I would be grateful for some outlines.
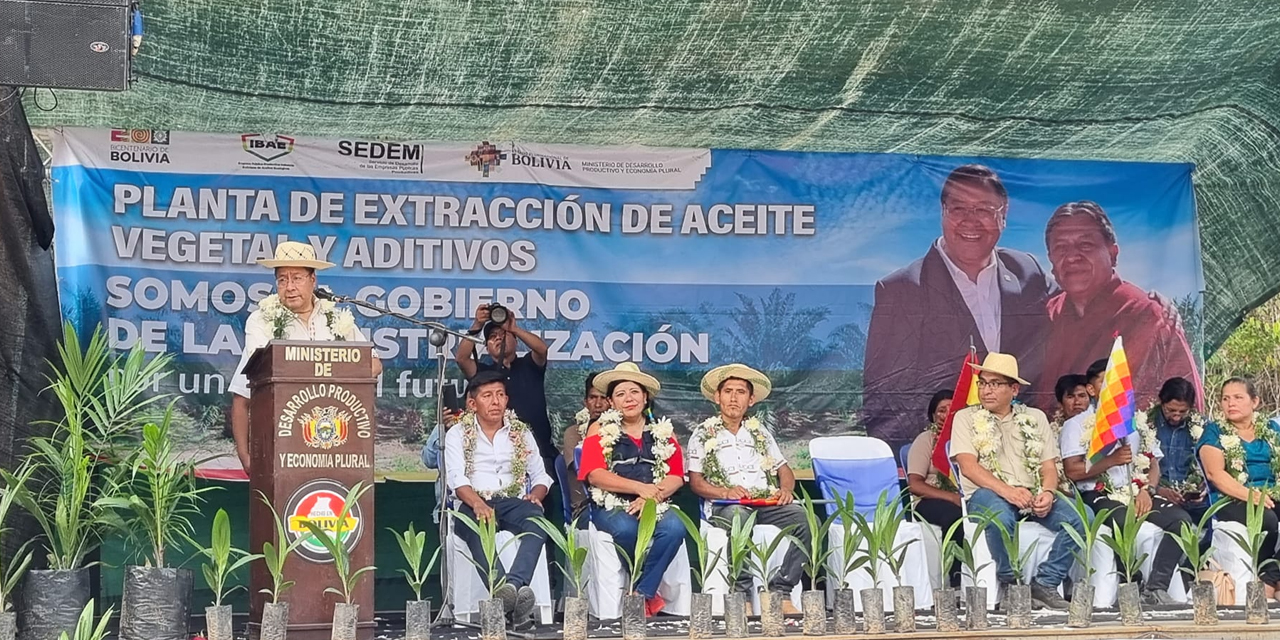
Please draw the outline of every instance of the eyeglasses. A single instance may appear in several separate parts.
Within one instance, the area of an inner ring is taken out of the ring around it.
[[[990,380],[978,379],[976,384],[981,389],[994,389],[1010,385],[1009,381],[999,380]]]
[[[291,284],[296,285],[301,285],[307,283],[312,276],[301,274],[293,274],[293,275],[277,277],[276,282],[278,288],[284,288]]]
[[[976,207],[948,205],[944,207],[945,214],[964,220],[984,221],[997,219],[1000,214],[1004,212],[1006,206],[980,206]]]

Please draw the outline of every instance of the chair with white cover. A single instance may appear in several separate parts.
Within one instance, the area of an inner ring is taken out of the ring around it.
[[[881,496],[898,499],[900,491],[897,463],[888,445],[883,440],[862,436],[817,437],[809,442],[815,478],[823,497],[831,500],[852,494],[858,512],[870,516]],[[906,521],[900,524],[893,546],[908,544],[906,560],[902,569],[902,586],[914,587],[917,608],[930,608],[933,604],[933,594],[925,552],[924,532],[921,523]],[[840,584],[854,590],[877,587],[883,589],[886,603],[892,601],[893,576],[887,564],[881,559],[878,567],[879,583],[874,585],[865,566],[843,576],[844,555],[842,526],[838,520],[832,524],[829,536],[828,574],[840,577]],[[827,580],[827,599],[833,601],[835,580]],[[828,517],[836,512],[837,505],[827,504]],[[861,611],[861,598],[855,598],[855,608]]]
[[[1119,568],[1113,551],[1101,540],[1102,536],[1110,535],[1110,528],[1105,525],[1100,529],[1099,538],[1091,556],[1095,570],[1089,581],[1094,590],[1094,607],[1099,608],[1107,608],[1115,605],[1118,597],[1118,577]],[[1139,531],[1137,543],[1137,553],[1146,555],[1141,567],[1142,575],[1150,575],[1156,550],[1165,533],[1163,529],[1149,522],[1144,522]],[[1173,600],[1179,603],[1188,603],[1188,596],[1179,571],[1175,573],[1174,577],[1167,592]],[[1079,579],[1083,577],[1083,570],[1077,561],[1071,572],[1072,579]]]
[[[945,532],[938,526],[921,519],[917,520],[920,525],[924,534],[922,539],[924,546],[924,552],[931,586],[935,589],[949,585],[944,583],[946,578],[943,574],[941,566],[942,538]],[[905,475],[908,463],[911,444],[909,443],[900,448],[899,453],[900,463]]]
[[[1231,577],[1235,585],[1235,604],[1242,607],[1245,603],[1246,591],[1245,585],[1254,579],[1252,568],[1253,559],[1241,548],[1232,535],[1244,538],[1248,535],[1246,527],[1243,523],[1223,520],[1214,515],[1212,522],[1211,546],[1213,559],[1225,573]],[[1207,478],[1197,452],[1195,459],[1200,471],[1202,478]],[[1220,495],[1209,494],[1220,499]]]
[[[589,613],[599,619],[615,619],[621,617],[622,599],[630,583],[629,569],[619,556],[611,535],[597,529],[592,522],[586,531],[588,554],[584,570],[590,578],[587,583]],[[682,542],[680,549],[664,573],[657,592],[666,603],[661,612],[687,617],[691,611],[692,582],[686,544]]]
[[[700,525],[700,532],[706,542],[708,556],[717,560],[710,568],[702,586],[702,592],[715,595],[713,599],[713,615],[723,615],[723,595],[729,592],[729,586],[727,578],[728,562],[728,531],[710,523],[705,516],[710,506],[703,501],[700,510],[703,515]],[[778,527],[770,525],[754,525],[752,540],[754,545],[766,548],[783,533]],[[767,568],[770,573],[782,570],[782,562],[793,541],[788,539],[780,542],[768,560]],[[754,587],[749,594],[755,613],[760,614],[759,590],[768,587],[756,577],[753,581]],[[790,600],[798,610],[801,606],[802,585],[796,584],[790,595]]]
[[[478,623],[479,601],[489,598],[487,583],[470,560],[470,549],[457,533],[455,527],[467,525],[455,522],[451,524],[451,530],[447,552],[450,553],[451,585],[455,616],[463,622]],[[538,618],[541,624],[552,624],[555,611],[550,585],[546,555],[546,546],[544,545],[530,586],[534,592]],[[500,559],[504,568],[514,562],[519,544],[512,532],[498,531],[496,538]]]

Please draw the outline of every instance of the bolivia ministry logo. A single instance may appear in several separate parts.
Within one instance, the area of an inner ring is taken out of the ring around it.
[[[336,535],[336,539],[350,552],[359,540],[363,529],[363,517],[358,503],[352,504],[345,518],[340,523],[339,516],[344,508],[348,488],[333,480],[321,479],[304,484],[290,497],[286,510],[288,522],[287,529],[291,540],[299,540],[298,553],[307,560],[317,563],[333,562],[333,558],[319,539],[314,536],[306,523],[311,522],[331,536]]]
[[[310,414],[300,417],[303,438],[308,447],[328,450],[345,444],[348,440],[350,420],[350,415],[345,411],[341,411],[336,407],[314,407]]]
[[[507,158],[507,154],[502,152],[488,141],[484,141],[465,157],[468,163],[482,173],[483,177],[489,177],[491,169],[501,166],[501,161]]]
[[[293,152],[295,139],[291,137],[272,134],[241,134],[243,150],[266,162],[270,162]]]

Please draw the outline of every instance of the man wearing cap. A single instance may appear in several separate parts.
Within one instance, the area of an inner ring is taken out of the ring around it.
[[[524,626],[531,618],[535,605],[535,597],[530,585],[548,535],[532,520],[544,515],[543,503],[553,482],[541,464],[541,457],[530,427],[509,411],[505,377],[498,371],[481,371],[469,381],[466,397],[467,410],[445,436],[446,483],[460,505],[456,511],[472,522],[495,521],[499,530],[513,532],[520,540],[515,559],[508,568],[497,567],[498,572],[506,576],[505,584],[493,595],[502,601],[515,626]],[[488,573],[481,538],[464,521],[453,529],[467,545],[482,576]]]
[[[490,321],[490,305],[478,308],[470,333],[475,334],[483,332],[488,359],[484,360],[477,358],[473,342],[461,340],[455,353],[455,359],[460,369],[467,378],[474,376],[478,371],[491,370],[502,371],[506,376],[511,409],[532,428],[548,473],[554,473],[554,460],[558,452],[553,442],[551,426],[547,411],[545,388],[548,348],[541,338],[517,325],[514,314],[510,314],[503,324]],[[529,348],[527,354],[516,356],[517,339]]]
[[[243,371],[252,354],[273,339],[325,341],[366,341],[366,337],[356,325],[350,310],[336,308],[333,302],[319,299],[314,294],[317,282],[316,271],[332,267],[333,263],[317,259],[314,248],[308,243],[285,241],[277,246],[273,259],[258,260],[258,264],[275,270],[276,292],[258,301],[258,309],[251,313],[245,324],[245,338],[241,358],[228,389],[232,396],[231,423],[238,459],[247,474],[250,469],[249,446],[249,385]],[[371,376],[381,375],[382,365],[375,355],[372,362]]]
[[[1030,585],[1033,600],[1045,608],[1066,610],[1068,605],[1057,591],[1073,563],[1075,544],[1067,528],[1083,533],[1083,525],[1075,511],[1053,491],[1058,485],[1056,465],[1058,446],[1043,411],[1013,401],[1027,381],[1019,376],[1017,359],[1007,354],[991,352],[977,369],[980,405],[965,408],[955,414],[949,453],[959,468],[961,489],[968,501],[968,512],[974,514],[989,513],[1006,531],[1013,532],[1020,519],[1025,518],[1041,523],[1056,534],[1047,559],[1039,568]],[[997,577],[1001,589],[1014,582],[1014,575],[999,531],[994,523],[985,530],[988,547],[997,566]]]
[[[701,380],[702,395],[719,407],[719,414],[694,427],[687,449],[690,487],[703,500],[712,501],[710,522],[722,528],[729,528],[737,515],[744,520],[754,511],[756,524],[771,525],[790,532],[794,537],[784,557],[781,569],[766,587],[772,592],[782,594],[784,613],[798,613],[788,596],[800,580],[807,553],[800,543],[811,539],[804,508],[794,502],[795,477],[773,436],[755,417],[745,418],[747,410],[771,393],[771,382],[764,374],[741,364],[729,364],[712,369]],[[749,592],[753,578],[744,571],[733,588],[740,592]]]
[[[602,413],[609,408],[610,404],[608,399],[601,390],[596,389],[594,385],[598,372],[593,372],[586,377],[584,384],[583,408],[575,414],[574,423],[564,430],[561,451],[564,458],[567,474],[565,479],[569,486],[569,494],[571,498],[571,514],[573,521],[577,522],[579,528],[586,529],[589,523],[587,513],[589,502],[585,488],[577,478],[577,465],[575,461],[575,450],[581,445],[590,425],[596,422]]]

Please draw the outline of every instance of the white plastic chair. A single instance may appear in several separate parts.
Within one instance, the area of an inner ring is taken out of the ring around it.
[[[700,525],[700,532],[706,542],[708,557],[718,557],[705,578],[701,592],[721,596],[730,592],[727,579],[728,557],[728,532],[703,519]],[[760,547],[768,547],[782,532],[777,526],[767,525],[754,525],[753,530],[753,543]],[[768,562],[767,568],[770,572],[781,571],[782,563],[792,542],[784,539],[777,547]],[[755,577],[750,595],[754,611],[760,615],[759,590],[768,587]],[[802,584],[797,584],[791,592],[790,598],[792,603],[797,609],[801,608]],[[713,615],[723,615],[723,597],[713,597]]]
[[[489,597],[486,582],[469,559],[471,551],[456,533],[450,533],[449,540],[450,566],[453,572],[451,582],[455,615],[464,622],[478,622],[479,601]],[[534,590],[538,616],[542,625],[552,624],[554,618],[554,606],[547,567],[546,548],[544,544],[530,587]],[[507,543],[515,537],[511,532],[499,531],[496,538],[497,544],[501,550],[499,556],[504,566],[509,566],[515,560],[519,542]],[[472,615],[477,616],[476,620],[472,620]]]
[[[851,493],[860,512],[870,514],[883,493],[895,498],[900,492],[896,461],[888,445],[879,439],[862,436],[815,437],[810,443],[815,478],[824,498],[831,499]],[[905,521],[900,524],[894,546],[908,544],[906,560],[902,569],[902,585],[914,587],[917,608],[926,609],[934,605],[922,525],[916,522]],[[888,564],[881,560],[878,568],[879,584],[873,584],[869,572],[865,566],[843,576],[843,531],[839,522],[834,522],[829,533],[829,546],[828,575],[839,576],[841,584],[855,590],[878,587],[884,590],[885,602],[892,601],[891,587],[896,586]],[[829,603],[834,600],[835,580],[827,580],[827,598]],[[828,504],[828,516],[836,511],[836,505]],[[861,611],[861,598],[855,598],[855,609]]]
[[[584,570],[590,577],[587,586],[589,613],[599,619],[615,619],[621,617],[622,598],[630,580],[628,569],[619,557],[611,535],[597,529],[592,522],[586,531],[588,554]],[[692,582],[686,545],[682,542],[679,550],[663,575],[658,592],[666,604],[662,611],[673,615],[688,616],[691,611]]]

